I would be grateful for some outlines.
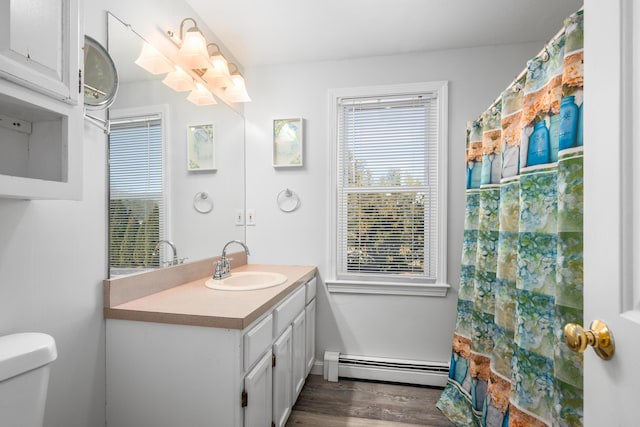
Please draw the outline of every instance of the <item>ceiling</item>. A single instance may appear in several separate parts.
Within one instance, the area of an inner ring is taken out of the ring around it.
[[[303,62],[333,60],[423,51],[538,41],[542,43],[553,37],[563,24],[563,20],[582,6],[583,0],[186,0],[243,67]]]

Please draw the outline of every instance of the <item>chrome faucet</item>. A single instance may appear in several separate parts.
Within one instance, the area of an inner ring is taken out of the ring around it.
[[[229,262],[229,260],[226,256],[226,251],[228,246],[232,243],[236,243],[240,244],[244,248],[246,255],[250,255],[250,251],[246,244],[241,241],[237,240],[233,240],[228,242],[224,245],[221,257],[219,261],[217,261],[213,278],[215,280],[220,280],[230,276],[231,272],[231,268]]]
[[[157,253],[161,243],[165,243],[171,247],[173,256],[172,255],[172,260],[165,263],[169,266],[177,265],[180,263],[178,259],[177,250],[177,249],[174,243],[168,240],[159,240],[155,247],[154,252],[154,254]]]

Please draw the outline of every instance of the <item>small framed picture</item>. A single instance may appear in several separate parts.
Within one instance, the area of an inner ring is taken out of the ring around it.
[[[303,118],[292,118],[290,119],[277,119],[273,120],[273,167],[298,167],[303,166]]]
[[[196,125],[188,127],[187,136],[187,171],[199,171],[216,170],[215,161],[214,128],[214,124],[206,124],[204,125]]]

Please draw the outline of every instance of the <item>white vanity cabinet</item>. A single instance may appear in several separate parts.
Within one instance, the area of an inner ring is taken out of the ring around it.
[[[308,324],[316,321],[309,318],[309,297],[309,282],[315,284],[315,278],[295,288],[283,299],[244,329],[169,324],[107,318],[106,323],[107,401],[107,427],[166,427],[185,426],[238,427],[284,427],[307,374]]]
[[[79,0],[31,0],[27,1],[7,0],[0,3],[0,197],[27,199],[64,199],[77,200],[81,199],[83,119],[83,106],[79,104],[81,80],[79,73],[81,69],[79,58],[81,53],[79,23]]]
[[[0,3],[0,76],[36,91],[71,104],[78,104],[81,79],[79,61],[80,54],[79,7],[78,0],[7,0]]]

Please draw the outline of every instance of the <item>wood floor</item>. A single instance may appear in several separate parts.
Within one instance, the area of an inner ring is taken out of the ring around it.
[[[310,374],[285,427],[414,427],[418,426],[443,427],[454,426],[440,412],[435,406],[442,390],[438,388],[381,383],[340,378],[339,382],[329,382],[324,380],[322,376]]]

